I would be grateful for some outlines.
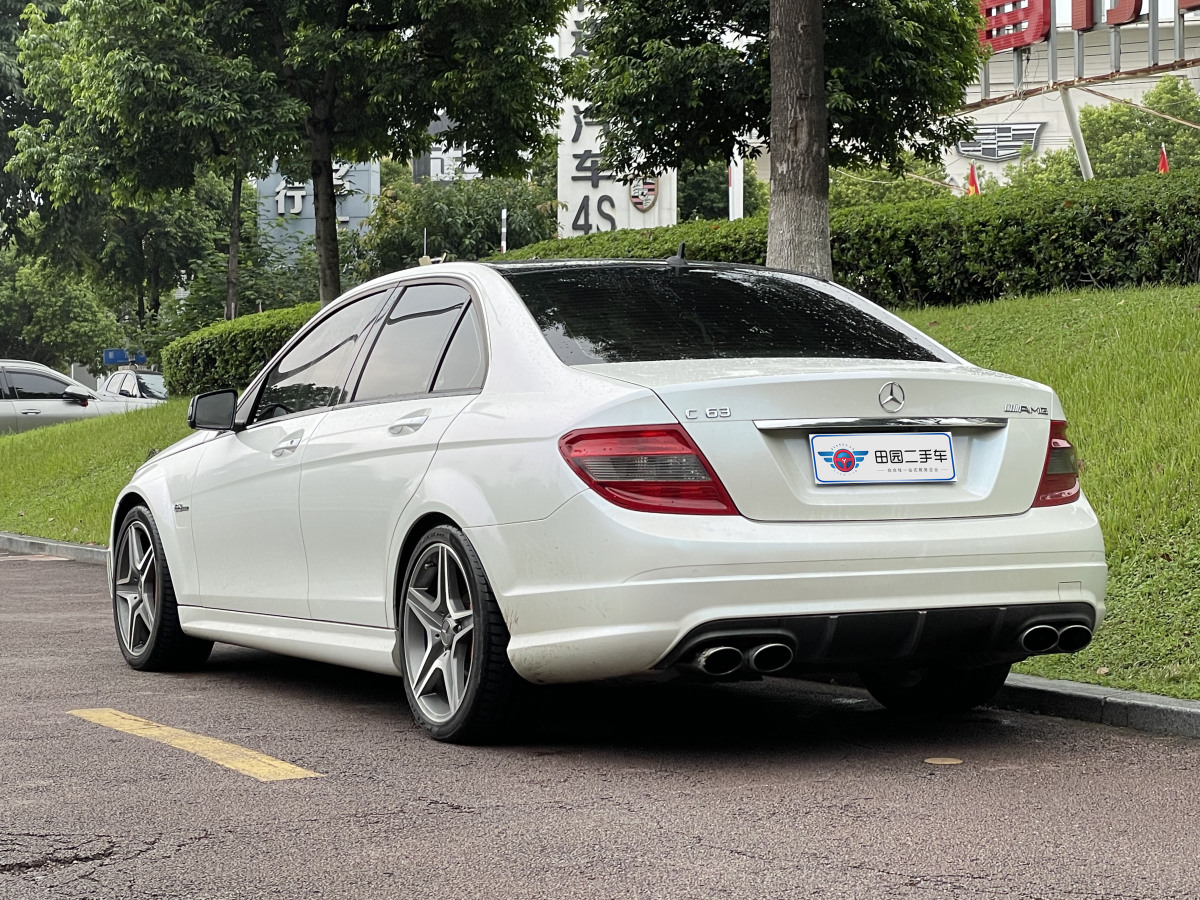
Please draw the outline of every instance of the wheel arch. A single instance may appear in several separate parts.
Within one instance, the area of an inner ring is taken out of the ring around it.
[[[406,534],[399,553],[392,587],[393,591],[390,606],[390,611],[393,623],[398,627],[402,585],[407,569],[417,545],[421,539],[430,530],[441,525],[447,525],[461,529],[461,525],[448,515],[442,512],[433,511],[425,513],[414,521]]]

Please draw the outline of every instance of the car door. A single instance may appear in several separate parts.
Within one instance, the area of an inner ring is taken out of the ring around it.
[[[469,292],[462,286],[446,283],[410,285],[391,305],[356,376],[350,405],[330,411],[315,430],[304,451],[300,488],[300,517],[309,568],[309,608],[314,619],[382,627],[388,623],[385,605],[390,548],[396,524],[428,468],[443,432],[481,388],[485,370],[483,331]]]
[[[0,370],[0,434],[16,432],[18,428],[18,415],[13,401],[14,397],[7,383],[3,370]]]
[[[222,433],[205,445],[193,484],[189,511],[202,604],[213,608],[300,618],[308,616],[307,568],[298,512],[299,465],[304,445],[333,406],[340,402],[349,368],[382,297],[375,293],[341,305],[301,334],[274,363],[246,403],[249,408],[246,427]]]
[[[27,431],[35,428],[92,417],[98,414],[98,405],[94,400],[84,403],[74,400],[64,399],[63,394],[69,387],[79,387],[71,382],[42,371],[10,367],[7,371],[9,383],[14,392],[17,424],[17,431]]]

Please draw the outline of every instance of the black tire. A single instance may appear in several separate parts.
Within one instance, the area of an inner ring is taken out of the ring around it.
[[[190,637],[181,629],[171,576],[154,517],[147,507],[140,505],[130,509],[119,527],[113,560],[112,595],[114,622],[120,649],[127,663],[134,669],[145,671],[187,670],[202,666],[212,650],[213,642]]]
[[[975,668],[957,668],[945,666],[906,670],[874,670],[860,672],[860,677],[867,689],[878,702],[891,710],[909,715],[932,716],[957,714],[986,703],[993,698],[1003,684],[1012,665],[1003,663]]]
[[[456,743],[483,743],[499,738],[510,723],[510,715],[520,680],[507,658],[509,634],[478,556],[465,534],[456,527],[445,525],[433,528],[422,537],[411,555],[397,598],[397,624],[405,694],[416,722],[437,740]]]

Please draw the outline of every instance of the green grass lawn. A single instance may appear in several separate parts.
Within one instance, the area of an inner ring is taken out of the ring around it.
[[[1084,489],[1104,524],[1110,572],[1107,621],[1091,647],[1073,656],[1054,656],[1023,663],[1021,671],[1200,699],[1200,405],[1200,287],[1088,292],[1032,297],[966,307],[909,311],[905,317],[975,363],[1050,383],[1059,391],[1071,423],[1069,434],[1081,453]],[[162,449],[187,432],[184,399],[152,409],[0,438],[0,530],[82,542],[105,543],[113,498],[152,448]]]
[[[75,542],[106,544],[111,513],[116,495],[129,480],[135,469],[147,459],[151,449],[161,450],[187,434],[187,399],[176,399],[152,408],[38,429],[25,433],[0,436],[0,530]]]
[[[909,311],[904,318],[975,363],[1049,383],[1059,392],[1070,423],[1068,434],[1081,455],[1083,488],[1103,523],[1109,567],[1108,617],[1092,646],[1077,654],[1052,656],[1025,662],[1020,671],[1200,699],[1200,354],[1200,287],[1070,293],[1009,300],[976,306]]]

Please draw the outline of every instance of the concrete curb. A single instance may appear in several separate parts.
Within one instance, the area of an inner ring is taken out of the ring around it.
[[[1200,738],[1200,701],[1181,700],[1150,694],[1081,683],[1017,674],[1012,674],[990,705],[1002,709],[1091,722],[1165,735]],[[107,561],[107,549],[99,546],[75,544],[0,532],[0,549],[17,553],[53,555],[83,562],[104,565]]]
[[[1196,738],[1200,737],[1200,701],[1182,700],[1150,694],[1068,681],[1013,674],[990,705],[1005,709],[1099,723],[1159,734]]]
[[[87,545],[37,538],[11,533],[0,532],[0,549],[22,554],[57,556],[88,563],[106,565],[108,553],[107,548],[94,545]]]

